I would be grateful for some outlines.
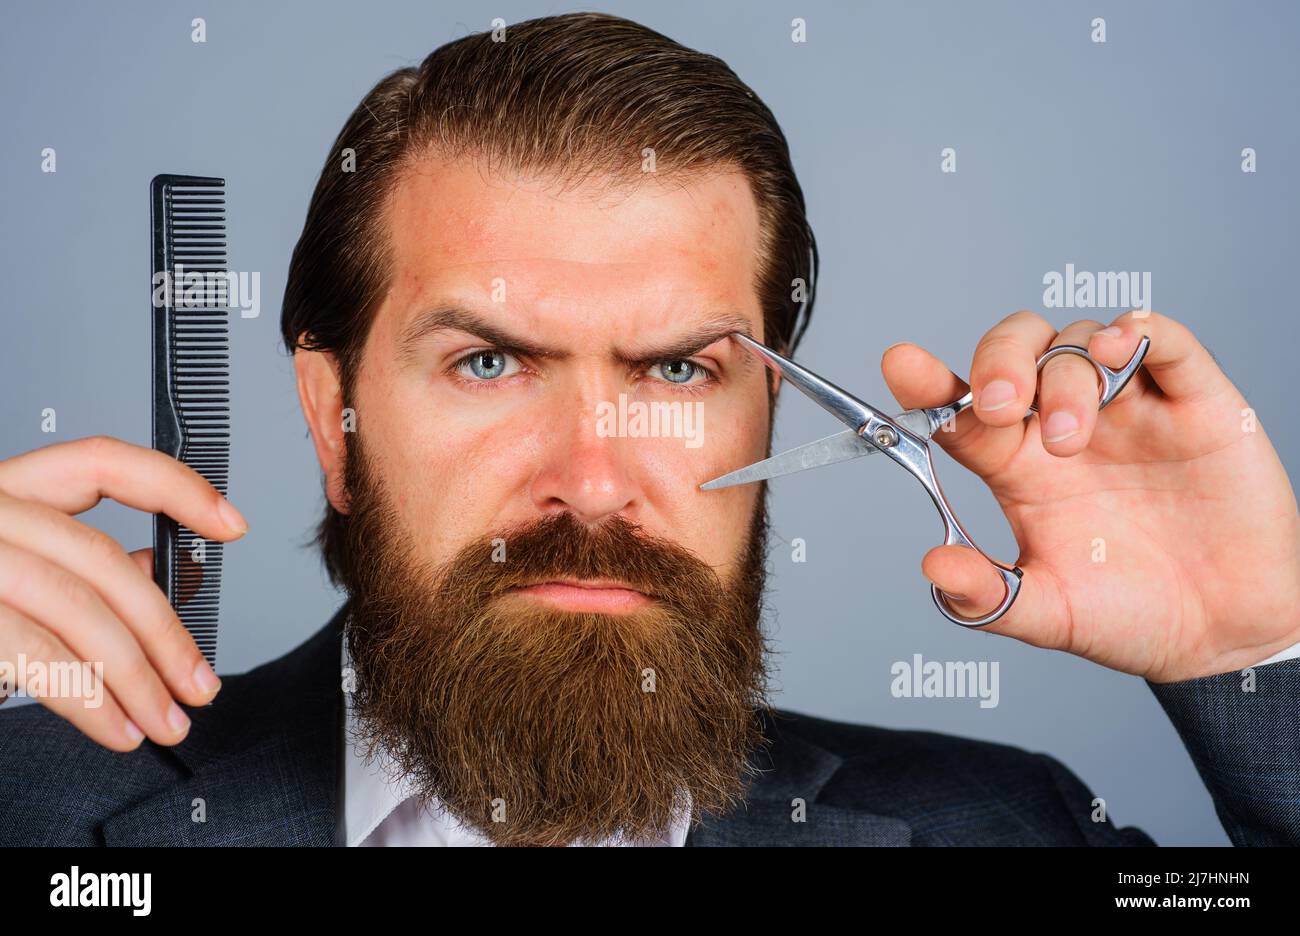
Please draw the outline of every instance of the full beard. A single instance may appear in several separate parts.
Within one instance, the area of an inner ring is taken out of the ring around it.
[[[693,553],[616,515],[592,528],[563,511],[471,543],[440,567],[423,562],[355,435],[349,440],[347,556],[343,582],[351,597],[347,639],[354,669],[356,740],[369,758],[383,750],[426,806],[435,803],[498,846],[588,844],[620,836],[629,842],[664,836],[690,805],[695,818],[725,813],[743,799],[754,750],[765,744],[760,711],[766,709],[765,642],[760,629],[767,525],[764,488],[760,494],[740,561],[726,583]],[[557,578],[612,578],[653,597],[652,605],[623,614],[571,611],[540,604],[511,590]]]

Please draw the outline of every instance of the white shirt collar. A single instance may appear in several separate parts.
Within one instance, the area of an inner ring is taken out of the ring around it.
[[[426,811],[420,810],[412,782],[400,773],[386,751],[381,749],[368,765],[355,736],[356,721],[352,705],[352,694],[345,685],[344,756],[346,760],[343,792],[345,841],[348,848],[363,845],[424,845],[429,846],[490,845],[490,841],[479,832],[461,823],[435,803]],[[663,840],[641,844],[675,847],[683,846],[690,828],[691,810],[687,809],[672,826]],[[342,672],[349,673],[351,662],[345,626],[342,645]],[[626,845],[630,843],[619,838],[599,843],[603,845]]]

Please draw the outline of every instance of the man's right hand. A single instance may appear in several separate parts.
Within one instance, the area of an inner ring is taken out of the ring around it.
[[[157,744],[172,745],[186,737],[190,722],[175,700],[194,707],[211,701],[221,685],[152,576],[152,549],[128,552],[111,537],[72,518],[107,497],[136,509],[168,515],[207,539],[225,542],[240,538],[248,529],[240,513],[197,472],[167,455],[104,436],[55,444],[0,462],[0,665],[8,663],[20,689],[26,687],[18,656],[47,667],[102,663],[101,705],[89,706],[90,689],[73,698],[34,692],[40,702],[97,742],[117,752],[135,749],[146,735]]]

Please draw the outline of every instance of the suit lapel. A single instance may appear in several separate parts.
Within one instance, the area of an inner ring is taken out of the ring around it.
[[[819,801],[823,789],[844,762],[838,755],[781,727],[779,716],[760,709],[759,713],[769,746],[753,753],[749,759],[750,775],[745,801],[721,817],[696,817],[684,845],[694,847],[731,846],[910,846],[913,831],[907,821]]]
[[[904,847],[911,845],[911,826],[903,820],[847,808],[815,803],[808,803],[803,821],[794,821],[794,806],[788,803],[761,799],[755,799],[719,820],[705,820],[693,827],[685,842],[688,847],[837,846]]]

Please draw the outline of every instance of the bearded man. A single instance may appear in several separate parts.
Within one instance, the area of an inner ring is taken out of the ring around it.
[[[356,107],[327,155],[288,274],[281,325],[326,488],[323,559],[348,601],[324,629],[288,655],[219,685],[148,577],[148,555],[134,559],[68,517],[104,496],[173,517],[209,539],[234,540],[247,528],[239,512],[181,464],[108,438],[53,446],[0,463],[0,650],[56,660],[104,659],[109,698],[94,711],[62,699],[0,714],[0,841],[94,844],[872,844],[1150,844],[1141,830],[1093,820],[1093,794],[1054,758],[983,742],[833,722],[771,708],[762,620],[767,514],[763,484],[705,492],[699,484],[768,454],[778,382],[732,335],[737,332],[792,355],[812,313],[818,255],[785,139],[771,111],[724,63],[622,18],[580,13],[511,25],[503,42],[471,34],[384,78]],[[1015,607],[988,630],[1147,678],[1188,745],[1236,843],[1300,842],[1300,765],[1293,725],[1300,679],[1300,517],[1288,478],[1263,431],[1224,440],[1245,401],[1186,327],[1157,313],[1055,327],[1025,311],[996,322],[976,349],[970,378],[977,405],[936,440],[994,490],[1019,541],[1025,579]],[[978,617],[1000,603],[1002,581],[972,549],[932,549],[921,568],[962,614]],[[903,407],[938,406],[967,386],[926,350],[904,343],[885,352],[883,373]],[[665,435],[597,432],[601,411],[621,400],[701,406],[702,445]],[[1054,344],[1082,344],[1110,367],[1126,362],[1143,335],[1152,339],[1145,368],[1101,415],[1090,364],[1064,355],[1043,369],[1038,416],[1023,420],[1039,384],[1034,360]],[[1234,671],[1253,666],[1271,675],[1270,711],[1248,725]],[[1101,536],[1126,545],[1125,561],[1098,565],[1059,544]],[[190,819],[197,798],[213,805],[202,824]]]

